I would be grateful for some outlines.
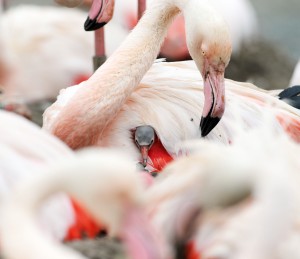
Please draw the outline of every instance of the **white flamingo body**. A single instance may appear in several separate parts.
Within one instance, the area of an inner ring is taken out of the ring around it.
[[[73,157],[73,152],[66,146],[57,139],[45,132],[35,125],[23,118],[7,112],[0,111],[0,119],[3,124],[0,130],[0,152],[1,156],[0,171],[0,210],[2,211],[3,202],[9,197],[18,183],[35,177],[40,174],[40,171],[64,159]],[[74,212],[68,197],[61,194],[50,201],[44,206],[41,213],[40,222],[41,225],[49,235],[56,239],[60,240],[64,238],[69,228],[74,222]]]
[[[159,62],[155,63],[144,77],[139,86],[131,95],[113,121],[102,133],[95,142],[96,146],[117,147],[127,152],[131,153],[134,159],[138,159],[139,153],[135,145],[130,136],[130,130],[140,125],[152,125],[155,129],[164,146],[173,157],[180,155],[180,143],[186,140],[196,138],[200,136],[199,129],[200,115],[203,108],[203,82],[195,64],[192,60],[183,62],[171,62],[173,63]],[[300,122],[299,111],[274,97],[270,92],[260,89],[249,83],[241,83],[230,80],[226,80],[225,84],[227,91],[227,105],[224,116],[220,123],[216,127],[206,138],[227,144],[233,141],[235,133],[235,127],[239,124],[242,129],[248,129],[264,123],[262,111],[268,106],[271,106],[274,111],[274,117],[278,114],[283,114],[286,118],[287,124],[290,120]],[[84,81],[82,84],[67,88],[61,92],[56,103],[49,108],[44,115],[44,129],[51,131],[54,123],[59,115],[61,110],[71,99],[78,90],[88,87]]]

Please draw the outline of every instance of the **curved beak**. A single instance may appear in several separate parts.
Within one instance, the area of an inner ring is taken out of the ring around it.
[[[88,31],[96,30],[102,27],[110,21],[113,15],[114,9],[114,0],[94,0],[93,2],[86,21],[85,20],[84,28],[87,32]]]
[[[142,145],[144,146],[140,146],[140,150],[142,157],[142,163],[144,167],[147,165],[148,155],[149,150],[149,146],[147,145]]]
[[[209,71],[205,74],[204,79],[204,96],[205,98],[203,112],[201,119],[200,125],[201,131],[201,136],[203,137],[207,136],[214,127],[218,124],[220,120],[223,115],[225,108],[225,95],[224,74],[224,70],[215,70],[210,65]]]

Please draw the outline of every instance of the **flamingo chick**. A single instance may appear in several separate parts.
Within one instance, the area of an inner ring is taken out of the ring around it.
[[[120,237],[125,243],[129,257],[137,259],[143,258],[156,259],[163,258],[162,251],[162,246],[158,237],[149,224],[142,210],[143,196],[140,180],[136,175],[134,164],[125,157],[114,151],[93,149],[83,151],[77,154],[75,158],[69,159],[35,178],[19,186],[7,201],[1,217],[1,248],[5,258],[10,259],[24,258],[25,259],[49,258],[83,259],[84,257],[48,239],[42,235],[35,218],[36,211],[47,198],[58,192],[66,192],[79,200],[97,221],[104,222],[108,227],[108,235]]]
[[[142,159],[142,164],[145,168],[146,167],[148,158],[148,153],[152,146],[154,142],[155,138],[155,132],[153,128],[149,125],[141,125],[143,126],[138,126],[135,131],[134,138],[135,138],[135,142],[141,153]]]

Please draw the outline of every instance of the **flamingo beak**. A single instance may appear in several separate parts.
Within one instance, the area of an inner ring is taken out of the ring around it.
[[[140,150],[142,157],[142,163],[144,167],[147,165],[148,155],[149,150],[149,146],[147,145],[142,145],[144,146],[140,146]]]
[[[84,28],[87,32],[88,31],[96,30],[102,27],[110,21],[113,15],[114,9],[114,0],[94,0],[93,2],[86,21],[85,20]]]
[[[219,122],[223,115],[225,108],[225,93],[224,74],[224,70],[215,70],[211,66],[204,76],[204,96],[205,98],[203,112],[201,119],[200,125],[201,131],[201,136],[204,137],[208,135],[211,131]]]

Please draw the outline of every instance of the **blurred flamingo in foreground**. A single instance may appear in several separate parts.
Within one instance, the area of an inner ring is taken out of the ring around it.
[[[116,236],[122,239],[126,246],[126,250],[130,258],[136,259],[145,258],[154,259],[165,258],[162,252],[163,246],[159,237],[151,226],[143,210],[143,191],[140,180],[136,175],[135,167],[130,161],[116,152],[111,151],[105,150],[86,150],[49,169],[27,183],[20,184],[7,202],[1,217],[1,248],[5,258],[10,259],[24,258],[28,259],[43,258],[50,258],[81,259],[86,258],[70,250],[57,244],[43,236],[34,217],[37,209],[50,196],[59,192],[65,192],[79,200],[98,222],[104,222],[108,227],[108,233],[112,236]]]
[[[0,83],[2,87],[3,94],[1,98],[4,101],[17,101],[23,103],[27,103],[44,100],[51,100],[55,99],[60,89],[70,84],[79,83],[83,80],[87,79],[92,73],[92,65],[90,59],[93,53],[93,41],[92,34],[84,32],[81,28],[86,15],[83,11],[65,9],[54,7],[27,5],[21,5],[10,9],[1,14],[0,25],[0,29],[1,33],[0,38]]]
[[[300,250],[297,244],[300,237],[300,232],[295,226],[299,220],[300,200],[300,177],[299,173],[300,163],[296,156],[300,153],[299,146],[295,143],[281,130],[275,130],[274,122],[269,114],[265,118],[265,125],[254,130],[240,131],[234,143],[230,146],[226,146],[204,140],[186,145],[192,153],[188,157],[179,159],[168,165],[158,177],[155,183],[147,192],[147,208],[154,226],[163,231],[166,235],[168,243],[177,245],[177,250],[171,247],[173,253],[180,252],[182,257],[175,258],[186,258],[217,259],[231,258],[235,259],[248,258],[297,258],[300,254]],[[185,250],[179,252],[178,247]]]
[[[299,146],[289,139],[283,131],[273,125],[279,123],[265,116],[267,123],[261,128],[247,132],[239,132],[235,142],[230,146],[226,146],[204,140],[186,146],[192,153],[187,157],[179,159],[168,166],[150,189],[143,191],[132,164],[128,158],[116,152],[104,150],[87,150],[29,181],[20,185],[6,203],[1,220],[1,237],[3,253],[8,259],[27,258],[82,258],[82,257],[46,239],[41,235],[33,216],[37,207],[48,197],[58,191],[64,191],[80,200],[96,219],[106,223],[111,236],[118,236],[125,243],[127,252],[130,258],[140,258],[145,255],[149,258],[178,258],[179,248],[185,248],[188,254],[180,254],[192,258],[221,258],[297,258],[299,251],[297,244],[299,234],[294,226],[298,220],[300,204],[299,181],[299,164],[297,157]],[[274,164],[268,161],[275,158]]]
[[[2,214],[2,206],[5,201],[11,194],[18,183],[25,181],[41,174],[41,171],[45,170],[60,161],[73,158],[74,154],[66,145],[53,136],[41,130],[38,126],[19,116],[5,111],[0,111],[0,119],[2,123],[0,130],[0,190],[0,209]],[[55,197],[45,204],[40,212],[39,222],[42,228],[52,237],[57,240],[69,240],[80,239],[84,235],[91,238],[96,236],[100,232],[101,228],[85,211],[79,203],[63,194],[60,194]],[[150,182],[149,176],[145,175],[144,180]]]

